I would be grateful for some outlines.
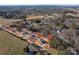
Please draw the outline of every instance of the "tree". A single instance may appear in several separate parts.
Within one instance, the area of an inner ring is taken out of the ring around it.
[[[71,28],[75,29],[79,26],[77,24],[73,23],[72,22]]]
[[[23,16],[23,21],[26,21],[27,16]]]
[[[49,42],[51,47],[56,48],[57,48],[57,43],[56,39],[54,39]]]

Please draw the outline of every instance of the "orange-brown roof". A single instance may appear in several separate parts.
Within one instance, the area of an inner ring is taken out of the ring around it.
[[[46,41],[46,42],[50,42],[49,41],[48,39],[44,37],[44,35],[38,32],[34,32],[34,34],[35,34],[40,38]]]

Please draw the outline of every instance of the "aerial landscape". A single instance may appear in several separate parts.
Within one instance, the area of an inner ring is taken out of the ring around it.
[[[37,5],[31,6],[32,5],[28,6],[0,6],[0,55],[78,55],[79,53],[79,6],[66,6],[50,5]]]

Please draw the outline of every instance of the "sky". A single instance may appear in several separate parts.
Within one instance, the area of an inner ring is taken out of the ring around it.
[[[79,0],[2,0],[0,1],[0,5],[75,5],[79,4],[79,1],[78,3]]]

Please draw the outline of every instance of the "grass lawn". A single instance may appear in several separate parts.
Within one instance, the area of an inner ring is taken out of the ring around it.
[[[27,43],[26,42],[19,39],[20,38],[15,37],[12,35],[4,31],[0,31],[0,54],[3,55],[18,55],[23,54],[23,47],[24,49],[27,45]]]

